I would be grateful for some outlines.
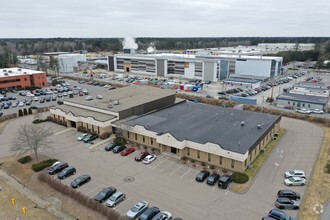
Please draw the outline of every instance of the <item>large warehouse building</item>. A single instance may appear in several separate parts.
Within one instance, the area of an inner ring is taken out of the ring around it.
[[[214,106],[186,101],[183,101],[167,108],[154,112],[122,121],[117,122],[118,126],[127,131],[126,136],[129,141],[142,145],[158,149],[162,152],[167,152],[179,158],[185,157],[217,166],[236,171],[244,171],[263,150],[267,144],[279,130],[281,117],[270,115]]]
[[[26,69],[16,68],[7,68],[3,69],[0,69],[0,89],[24,89],[30,87],[37,87],[41,88],[46,87],[48,86],[47,81],[47,77],[45,72]]]
[[[232,74],[255,77],[253,76],[273,78],[281,74],[282,63],[283,59],[280,57],[252,56],[226,55],[213,56],[209,55],[205,56],[200,56],[181,54],[153,54],[147,55],[125,54],[118,54],[113,56],[108,56],[108,61],[109,71],[121,73],[149,75],[157,77],[168,77],[172,76],[176,77],[180,77],[188,79],[197,79],[216,82],[227,78]]]

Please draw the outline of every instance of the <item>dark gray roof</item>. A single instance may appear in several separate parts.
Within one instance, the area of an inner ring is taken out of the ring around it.
[[[259,80],[250,79],[236,78],[229,78],[225,80],[223,81],[227,83],[233,82],[238,83],[257,83],[261,81]]]
[[[277,116],[259,113],[244,111],[228,108],[221,107],[186,101],[158,111],[135,118],[124,123],[131,126],[140,125],[151,131],[158,133],[158,134],[169,133],[175,138],[180,141],[187,140],[203,144],[209,142],[220,145],[224,149],[243,154],[254,149],[259,142],[268,132],[281,117]],[[244,121],[244,126],[240,126],[242,121]],[[258,124],[262,127],[258,130]]]
[[[328,101],[328,97],[315,96],[311,95],[298,94],[290,93],[285,93],[283,94],[278,96],[277,99],[280,100],[285,100],[294,101],[310,103],[317,104],[326,105],[326,104]]]

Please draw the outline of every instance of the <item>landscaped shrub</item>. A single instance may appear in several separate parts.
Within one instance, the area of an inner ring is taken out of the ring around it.
[[[37,119],[33,120],[32,124],[33,122],[33,124],[37,124],[45,122],[50,121],[48,118],[46,119]]]
[[[48,167],[49,167],[57,161],[59,160],[55,159],[48,159],[32,165],[32,169],[36,172],[38,172]]]
[[[123,137],[116,137],[114,141],[114,143],[122,145],[126,145],[127,144],[127,140]]]
[[[206,163],[205,162],[201,162],[201,166],[206,166]]]
[[[26,156],[19,158],[17,161],[22,164],[25,164],[31,161],[32,160],[31,156]]]
[[[241,184],[245,183],[249,180],[249,176],[247,174],[238,172],[235,172],[232,176],[233,182],[236,183]]]
[[[110,134],[109,132],[104,132],[106,133],[102,133],[99,137],[101,137],[99,138],[103,140],[109,138]]]

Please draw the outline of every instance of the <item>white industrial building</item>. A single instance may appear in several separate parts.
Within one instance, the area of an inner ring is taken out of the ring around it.
[[[78,62],[81,61],[86,61],[86,55],[84,54],[60,54],[59,56],[58,54],[59,71],[62,73],[71,73],[75,71],[75,67],[76,69],[78,66]]]
[[[273,78],[281,74],[281,70],[283,59],[282,57],[252,56],[228,55],[213,56],[215,55],[200,56],[183,54],[151,54],[147,55],[127,54],[118,54],[113,56],[108,56],[108,63],[109,71],[113,71],[119,73],[127,73],[156,76],[159,77],[171,77],[169,76],[191,79],[197,79],[216,82],[228,78],[230,74],[249,76],[252,78],[258,77]]]

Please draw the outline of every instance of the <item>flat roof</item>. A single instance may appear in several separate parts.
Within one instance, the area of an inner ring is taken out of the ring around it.
[[[141,105],[145,103],[151,102],[159,99],[165,97],[170,96],[175,94],[175,91],[157,88],[149,86],[144,86],[130,85],[130,86],[114,89],[116,90],[106,90],[90,96],[92,96],[93,100],[88,101],[85,96],[79,96],[74,99],[65,100],[68,103],[74,103],[83,105],[91,107],[110,111],[114,112],[118,112]],[[101,99],[96,99],[96,95],[101,95],[104,97]],[[118,105],[110,104],[115,102],[118,101]],[[109,109],[109,104],[113,107]]]
[[[155,132],[159,135],[169,133],[175,138],[180,141],[189,140],[197,143],[204,144],[208,142],[220,145],[224,149],[243,154],[255,147],[277,122],[280,121],[281,116],[277,116],[266,114],[239,110],[230,108],[226,108],[199,103],[185,101],[152,113],[147,114],[134,118],[122,123],[130,126],[141,125],[147,130]],[[242,121],[244,121],[244,126],[240,126]]]
[[[253,83],[258,83],[261,81],[259,80],[247,79],[245,79],[241,78],[243,79],[237,78],[227,78],[229,79],[225,79],[224,82],[231,82],[246,83],[250,83],[255,84]]]
[[[91,117],[98,121],[102,121],[104,122],[116,118],[116,116],[111,115],[97,112],[90,110],[80,108],[68,105],[62,104],[64,105],[60,105],[53,107],[50,108],[55,109],[60,109],[64,112],[68,113],[70,112],[76,117],[80,116],[83,117],[88,118],[86,117]]]
[[[267,80],[270,77],[266,76],[261,76],[247,75],[231,74],[230,76],[229,74],[229,79],[233,78],[238,79],[249,79],[263,81]]]
[[[30,75],[44,73],[43,71],[39,71],[27,69],[19,68],[2,68],[4,69],[0,69],[0,77],[18,76],[23,75]]]
[[[312,95],[297,94],[293,93],[283,93],[277,97],[277,99],[284,100],[292,101],[305,102],[316,104],[320,104],[324,105],[328,102],[328,98],[323,96],[324,97]]]

